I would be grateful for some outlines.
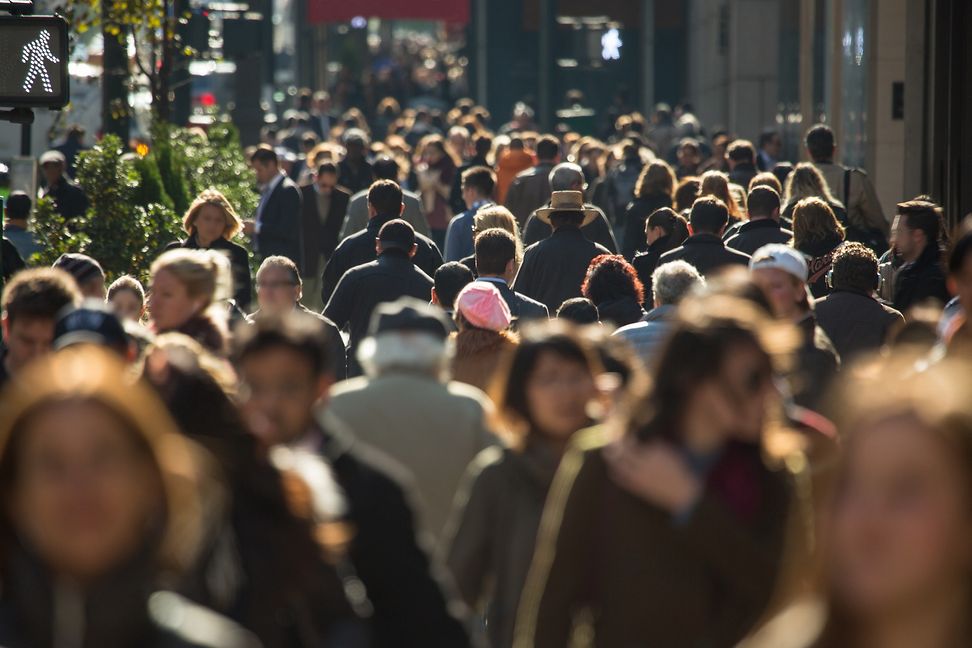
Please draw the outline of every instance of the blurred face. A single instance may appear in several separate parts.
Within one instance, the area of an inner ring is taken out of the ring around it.
[[[38,554],[42,561],[58,573],[83,580],[98,576],[131,557],[145,539],[149,521],[158,516],[162,506],[160,487],[155,469],[145,453],[135,446],[132,432],[100,405],[75,402],[42,409],[27,424],[17,458],[19,473],[11,499],[12,515],[17,531]]]
[[[279,169],[277,165],[271,162],[266,163],[259,161],[254,161],[250,163],[254,171],[258,185],[264,185],[268,183],[279,173]]]
[[[205,204],[199,210],[193,223],[193,227],[195,231],[198,243],[205,247],[223,236],[227,228],[227,220],[221,208],[215,205],[209,204]]]
[[[677,158],[680,165],[687,167],[693,166],[698,164],[700,160],[699,150],[692,146],[682,146],[677,151]]]
[[[565,441],[578,430],[590,424],[587,409],[588,403],[596,397],[595,382],[588,369],[577,361],[565,358],[551,351],[544,351],[540,356],[527,384],[527,400],[530,413],[539,433],[556,441]]]
[[[279,314],[288,312],[294,309],[301,296],[301,287],[295,284],[290,273],[283,268],[275,267],[266,267],[259,272],[257,278],[257,297],[261,311],[272,314]]]
[[[803,314],[800,304],[806,293],[805,285],[787,272],[774,268],[762,268],[753,270],[751,274],[753,281],[763,292],[770,304],[775,317],[782,320],[795,321]]]
[[[908,227],[906,218],[896,214],[893,225],[893,233],[894,247],[898,251],[899,255],[907,261],[913,261],[917,259],[925,248],[925,238],[923,232]]]
[[[111,297],[110,304],[119,318],[138,322],[144,313],[145,308],[141,298],[137,294],[131,290],[119,290]]]
[[[242,382],[243,412],[253,434],[267,447],[296,441],[307,432],[312,423],[312,415],[315,405],[324,398],[332,381],[329,377],[314,377],[310,364],[300,355],[288,348],[275,348],[252,354],[241,363],[240,370]]]
[[[58,163],[51,162],[42,166],[42,171],[47,185],[50,186],[59,182],[62,177],[64,170],[63,166]]]
[[[846,467],[835,504],[832,523],[833,585],[836,594],[854,614],[870,617],[901,613],[927,600],[940,600],[943,595],[965,593],[972,564],[972,521],[969,514],[968,482],[957,456],[944,440],[913,417],[902,416],[867,424],[854,431],[846,451]]]
[[[98,301],[105,301],[106,291],[104,278],[99,276],[78,285],[82,294],[85,299],[94,299]]]
[[[157,272],[153,278],[148,304],[152,320],[157,331],[165,331],[177,329],[202,310],[205,302],[200,298],[190,296],[185,285],[167,270],[163,269]]]
[[[780,156],[782,148],[782,141],[779,135],[774,135],[766,144],[764,147],[765,152],[775,159]]]
[[[330,194],[331,192],[337,184],[337,176],[333,173],[328,172],[326,173],[321,173],[316,176],[316,183],[318,188],[322,194]]]
[[[4,316],[3,321],[4,340],[7,347],[6,365],[9,370],[15,372],[21,369],[34,359],[50,351],[54,336],[55,322],[49,319],[39,318],[23,318],[11,322]]]
[[[705,412],[710,419],[708,429],[713,435],[699,441],[707,446],[714,442],[721,443],[728,439],[755,442],[761,437],[768,408],[776,393],[772,383],[770,368],[764,355],[752,346],[738,345],[727,352],[723,368],[719,376],[698,387],[689,399],[688,411]],[[687,439],[690,448],[696,440]],[[699,447],[707,451],[710,447]]]

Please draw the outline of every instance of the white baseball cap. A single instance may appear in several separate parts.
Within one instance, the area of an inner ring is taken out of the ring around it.
[[[756,250],[751,257],[749,265],[750,270],[767,269],[777,269],[792,275],[805,283],[808,278],[808,266],[804,255],[790,246],[782,244],[768,244]]]

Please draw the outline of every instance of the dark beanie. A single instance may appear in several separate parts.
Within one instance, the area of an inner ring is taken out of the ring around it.
[[[105,274],[98,261],[89,256],[78,253],[67,253],[61,255],[54,263],[52,267],[58,269],[65,271],[73,277],[79,286],[83,285],[93,279],[100,278],[103,282]]]

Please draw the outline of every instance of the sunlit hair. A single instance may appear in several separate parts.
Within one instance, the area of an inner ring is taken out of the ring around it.
[[[644,288],[633,266],[620,255],[599,255],[591,261],[586,275],[581,287],[582,294],[598,306],[608,301],[626,297],[634,298],[640,305],[644,300]]]
[[[229,240],[233,238],[242,230],[243,224],[241,219],[226,197],[218,190],[210,188],[201,192],[189,207],[183,219],[183,229],[189,234],[193,234],[195,227],[195,221],[201,209],[207,205],[211,205],[221,210],[226,222],[226,226],[223,233],[223,238]]]
[[[771,188],[779,194],[783,195],[783,188],[779,179],[771,172],[761,172],[752,178],[747,188],[751,192],[755,187],[762,186],[766,186]]]
[[[830,238],[835,235],[842,241],[845,237],[844,227],[840,224],[830,206],[820,198],[804,198],[797,202],[792,212],[794,237],[793,242],[795,248],[800,249],[806,244]]]
[[[679,213],[691,208],[694,202],[698,196],[701,182],[699,178],[695,176],[688,176],[681,179],[676,188],[674,196],[674,209]]]
[[[719,171],[712,170],[706,172],[702,175],[698,193],[698,197],[707,196],[713,196],[722,200],[725,204],[728,210],[730,218],[738,219],[743,217],[743,213],[729,186],[729,178],[726,173]]]
[[[504,229],[512,235],[516,243],[516,257],[514,261],[514,269],[518,268],[523,257],[523,245],[519,227],[516,219],[506,207],[499,205],[491,205],[479,209],[474,216],[473,232],[474,238],[478,234],[492,228]]]
[[[661,194],[673,197],[677,180],[674,172],[669,164],[661,160],[655,160],[644,167],[637,180],[634,191],[635,197],[643,198],[650,195],[657,195]]]
[[[525,324],[520,333],[520,344],[510,353],[505,356],[497,369],[490,392],[497,407],[498,424],[496,428],[502,431],[511,447],[522,450],[530,434],[536,432],[536,426],[533,420],[527,393],[529,384],[541,356],[546,353],[551,353],[561,358],[581,365],[594,379],[603,372],[602,365],[594,349],[576,326],[559,320],[550,320],[549,322]]]
[[[151,265],[151,274],[153,278],[162,270],[171,274],[184,286],[191,297],[203,297],[207,306],[232,296],[232,281],[230,263],[226,256],[216,251],[193,250],[181,248],[165,252]]]
[[[144,305],[145,299],[145,292],[141,283],[134,277],[130,275],[122,275],[112,282],[107,291],[106,300],[110,302],[118,293],[127,291],[133,294],[138,300],[140,304]]]
[[[161,495],[157,511],[143,541],[154,540],[156,567],[163,570],[183,571],[194,563],[204,530],[203,504],[199,497],[201,476],[198,458],[182,436],[162,403],[112,352],[93,345],[77,345],[37,360],[11,381],[1,395],[3,404],[0,408],[0,483],[6,497],[17,488],[21,444],[34,416],[58,404],[91,403],[102,407],[124,425],[142,458],[155,474]],[[15,533],[13,522],[9,517],[9,505],[0,510],[0,533],[7,536],[0,541],[0,548],[5,550],[17,540],[9,534]]]
[[[787,178],[785,190],[785,202],[789,204],[801,199],[811,197],[817,197],[828,203],[833,204],[838,202],[833,196],[825,178],[813,164],[804,162],[797,165]]]

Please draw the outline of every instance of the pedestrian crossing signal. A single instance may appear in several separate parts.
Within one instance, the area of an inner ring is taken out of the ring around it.
[[[0,17],[0,107],[33,107],[62,108],[69,100],[68,53],[68,25],[63,18],[52,16],[22,16],[18,17]]]

